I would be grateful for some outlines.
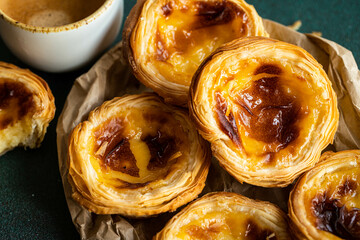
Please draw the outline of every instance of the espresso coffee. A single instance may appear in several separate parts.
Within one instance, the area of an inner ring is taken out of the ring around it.
[[[0,0],[0,9],[7,15],[16,21],[26,24],[41,27],[53,27],[65,25],[76,22],[85,18],[93,13],[103,5],[106,0]]]

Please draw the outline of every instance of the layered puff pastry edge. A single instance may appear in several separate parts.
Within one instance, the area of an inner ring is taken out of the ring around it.
[[[275,239],[279,240],[291,239],[288,230],[287,216],[276,206],[268,202],[253,200],[245,197],[239,194],[227,192],[215,192],[208,194],[193,202],[172,218],[160,232],[153,238],[154,240],[171,239],[182,239],[186,240],[207,239]]]
[[[316,166],[302,176],[297,182],[290,195],[289,202],[289,215],[292,221],[291,226],[299,239],[330,239],[334,240],[347,239],[360,239],[360,150],[347,150],[335,153],[333,152],[327,152],[322,155],[321,160]]]
[[[50,121],[54,118],[55,110],[54,98],[48,84],[40,77],[26,69],[22,69],[14,65],[8,63],[0,62],[0,150],[0,155],[18,146],[33,148],[39,147],[46,133]]]
[[[144,84],[155,91],[169,103],[183,106],[187,106],[189,86],[193,75],[200,64],[211,52],[224,43],[239,37],[250,36],[268,36],[264,29],[263,24],[254,7],[241,0],[139,0],[130,13],[125,23],[123,35],[125,57],[129,62],[136,77]]]
[[[265,187],[284,187],[293,182],[299,175],[312,167],[319,159],[321,151],[332,141],[338,125],[339,116],[336,95],[326,74],[321,65],[308,53],[300,47],[273,39],[260,37],[248,37],[235,40],[219,48],[209,57],[204,61],[195,74],[190,89],[190,97],[189,106],[190,114],[202,136],[211,143],[213,154],[224,168],[239,181]]]
[[[69,180],[73,190],[72,197],[82,205],[92,212],[99,214],[119,214],[132,217],[145,217],[169,211],[173,211],[197,197],[204,187],[210,163],[211,152],[207,142],[201,138],[190,120],[186,111],[164,104],[160,97],[150,92],[137,95],[130,95],[123,97],[118,97],[106,102],[91,112],[87,121],[80,123],[73,131],[70,137],[68,154]]]

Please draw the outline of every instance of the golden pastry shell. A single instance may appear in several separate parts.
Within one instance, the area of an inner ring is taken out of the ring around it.
[[[275,232],[277,239],[291,239],[288,230],[287,216],[282,210],[275,205],[268,202],[250,199],[239,194],[230,192],[213,192],[207,194],[193,202],[174,216],[158,234],[153,238],[154,240],[171,239],[181,227],[192,220],[194,220],[192,214],[197,210],[202,209],[206,212],[211,212],[212,210],[219,211],[223,209],[234,211],[234,214],[241,212],[245,212],[255,217],[261,225]],[[233,210],[238,207],[240,208],[237,210]],[[197,218],[201,218],[201,216],[197,216]]]
[[[147,19],[146,15],[148,15],[147,11],[155,5],[158,4],[170,2],[170,0],[138,0],[137,2],[130,12],[124,25],[123,38],[124,48],[123,52],[125,57],[128,61],[132,69],[134,74],[138,80],[148,87],[152,89],[162,97],[169,103],[181,106],[187,106],[188,98],[189,86],[185,84],[174,83],[164,78],[161,74],[155,73],[153,71],[149,72],[143,62],[135,58],[134,50],[131,45],[141,44],[139,45],[146,46],[149,42],[141,41],[144,34],[152,34],[151,29],[146,29],[146,33],[141,33],[139,37],[134,38],[136,42],[131,42],[131,35],[137,33],[139,21],[151,21],[152,18]],[[265,30],[261,19],[253,6],[248,4],[243,0],[226,0],[233,3],[234,3],[244,10],[247,15],[248,19],[252,24],[250,35],[257,36],[269,36]],[[218,1],[223,2],[223,0],[211,0],[212,3]]]
[[[289,216],[291,220],[291,227],[293,231],[299,239],[331,239],[338,240],[342,239],[331,233],[317,229],[307,217],[309,210],[304,203],[304,199],[307,189],[317,189],[316,180],[317,178],[326,179],[326,175],[340,171],[343,169],[358,168],[360,167],[360,150],[346,150],[339,152],[327,152],[323,153],[318,164],[310,170],[302,175],[297,181],[290,194],[288,206],[289,212]]]
[[[34,100],[34,106],[31,107],[35,110],[34,111],[31,116],[24,116],[27,118],[31,118],[31,131],[29,135],[24,137],[24,139],[19,139],[19,145],[26,147],[34,148],[39,147],[45,136],[48,126],[50,122],[54,117],[55,113],[55,108],[54,97],[46,81],[40,77],[29,70],[20,68],[12,64],[0,62],[0,78],[5,81],[9,80],[23,85],[25,89],[30,92]],[[1,155],[17,146],[9,146],[4,148],[4,149],[0,154]],[[11,126],[8,128],[12,128]]]
[[[292,183],[298,176],[312,167],[319,160],[321,152],[328,144],[332,142],[338,125],[339,117],[336,94],[332,88],[331,83],[322,67],[310,54],[300,47],[291,44],[268,38],[260,37],[248,37],[237,39],[220,47],[203,62],[194,75],[190,88],[190,94],[189,105],[190,115],[201,135],[210,142],[213,154],[224,168],[240,182],[246,182],[255,185],[265,187],[284,187]],[[286,54],[300,56],[297,60],[300,65],[306,69],[313,71],[309,74],[312,78],[313,84],[318,84],[323,86],[323,90],[328,98],[328,115],[322,119],[322,122],[318,124],[317,133],[312,133],[311,143],[307,145],[309,150],[300,158],[295,160],[290,167],[278,169],[255,171],[248,171],[239,166],[239,162],[248,160],[239,157],[228,143],[232,140],[224,133],[220,129],[212,114],[211,99],[208,99],[207,89],[212,87],[212,79],[215,75],[213,72],[218,71],[219,66],[222,61],[227,58],[232,59],[242,58],[243,59],[255,57],[263,57],[274,48],[280,49],[277,53],[283,52],[282,56],[277,55],[278,61],[286,61]],[[210,78],[206,78],[207,74],[212,74]],[[211,73],[203,72],[206,71],[214,71]],[[207,79],[206,82],[199,79]],[[255,49],[256,53],[252,50]]]
[[[69,170],[69,174],[68,178],[72,188],[72,197],[78,202],[92,212],[99,214],[119,214],[134,217],[144,217],[174,210],[197,197],[204,187],[210,163],[211,153],[207,142],[202,139],[191,122],[186,111],[164,104],[160,97],[152,93],[145,93],[137,95],[129,95],[122,97],[118,97],[106,102],[91,112],[87,121],[82,122],[73,130],[69,140],[68,164]],[[113,116],[123,109],[142,108],[142,106],[161,109],[162,111],[171,113],[176,120],[180,122],[188,137],[192,144],[190,149],[188,162],[185,168],[172,171],[163,179],[156,180],[144,186],[138,187],[134,189],[117,189],[109,186],[105,186],[98,182],[96,173],[92,169],[91,163],[87,159],[88,151],[86,148],[89,135],[93,129],[97,127],[100,123]]]

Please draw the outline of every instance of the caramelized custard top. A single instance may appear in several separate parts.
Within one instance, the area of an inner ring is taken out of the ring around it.
[[[0,80],[0,130],[4,129],[10,126],[23,119],[27,115],[33,113],[35,110],[35,105],[33,93],[20,82],[16,82],[9,80]]]
[[[279,64],[264,61],[260,59],[255,59],[251,61],[238,62],[239,69],[226,71],[227,68],[223,68],[216,81],[212,91],[208,92],[213,100],[213,110],[215,118],[221,131],[228,136],[235,146],[246,156],[252,159],[251,163],[255,169],[265,164],[288,164],[286,159],[290,158],[297,144],[301,145],[310,129],[306,127],[315,122],[318,112],[315,108],[316,104],[321,104],[314,93],[315,89],[310,88],[306,83],[306,79],[299,77],[292,71],[290,66],[283,66]],[[274,161],[276,159],[283,159],[283,162]],[[281,155],[285,156],[278,158],[276,157]],[[286,153],[281,151],[286,149]]]
[[[315,197],[312,202],[312,213],[316,218],[316,227],[320,230],[326,231],[331,233],[341,238],[346,239],[360,239],[360,208],[348,208],[338,199],[334,199],[329,196],[327,192],[326,192]]]
[[[143,138],[142,140],[146,143],[149,148],[151,157],[149,163],[147,167],[148,170],[155,170],[158,168],[162,168],[166,166],[167,162],[170,158],[175,152],[176,145],[174,137],[164,136],[159,130],[155,136],[149,135]]]
[[[101,171],[104,175],[104,178],[116,179],[119,187],[125,187],[143,186],[154,180],[165,177],[171,167],[183,153],[183,149],[188,147],[186,145],[179,147],[185,136],[181,128],[179,129],[179,124],[170,114],[156,111],[143,111],[136,109],[131,109],[124,116],[111,118],[93,130],[94,142],[93,151],[94,155],[100,162]],[[104,179],[105,183],[108,180]]]
[[[240,121],[250,135],[254,139],[268,143],[276,142],[278,145],[278,150],[285,148],[292,141],[297,138],[299,130],[295,123],[300,118],[299,109],[296,97],[287,95],[282,88],[277,77],[270,77],[257,80],[247,89],[238,94],[237,102],[243,110],[239,112]]]
[[[224,133],[228,135],[231,140],[239,147],[241,147],[241,141],[238,130],[237,126],[236,121],[232,112],[231,109],[228,109],[228,105],[225,98],[222,96],[220,92],[216,92],[215,94],[216,106],[216,111],[220,128]]]
[[[124,120],[116,118],[109,120],[105,125],[96,131],[94,133],[96,141],[94,150],[97,156],[103,161],[102,164],[104,168],[110,168],[110,169],[124,173],[134,177],[139,177],[139,169],[136,164],[136,160],[133,154],[130,149],[130,144],[128,139],[123,136],[124,126]]]
[[[277,238],[275,232],[267,228],[260,226],[254,218],[254,217],[246,213],[236,212],[229,212],[225,211],[216,211],[208,213],[204,216],[202,216],[197,220],[192,221],[186,225],[180,228],[182,231],[177,234],[177,237],[181,239],[201,239],[217,239],[220,237],[224,237],[227,239],[245,239],[254,240],[261,239],[276,240]]]
[[[310,189],[307,194],[307,201],[310,211],[310,217],[317,229],[329,232],[343,239],[360,239],[360,201],[359,196],[360,190],[360,186],[359,182],[360,178],[360,173],[356,166],[344,171],[330,174],[316,182],[317,186],[312,189]]]
[[[184,3],[176,0],[167,2],[165,5],[159,7],[159,18],[155,35],[155,45],[156,49],[154,57],[157,61],[154,64],[162,75],[170,81],[186,85],[190,84],[191,78],[202,61],[214,50],[221,45],[234,39],[239,37],[248,35],[250,25],[246,14],[239,6],[232,2],[226,0],[213,2],[211,1],[197,1]]]

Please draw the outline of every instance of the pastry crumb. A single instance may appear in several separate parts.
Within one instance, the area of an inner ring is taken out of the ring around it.
[[[322,37],[322,32],[317,32],[315,31],[310,34],[320,37]]]
[[[290,28],[296,31],[298,31],[302,25],[302,24],[301,20],[299,20],[295,21],[292,25],[287,26]]]

